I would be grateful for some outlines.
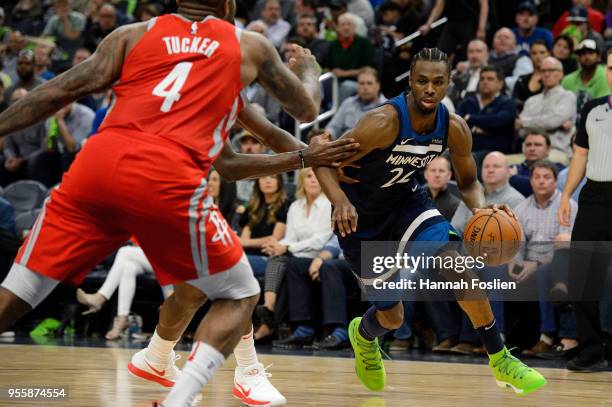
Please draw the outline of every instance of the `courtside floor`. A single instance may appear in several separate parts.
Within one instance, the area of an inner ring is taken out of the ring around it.
[[[349,406],[353,407],[448,406],[515,406],[519,407],[538,406],[612,406],[612,372],[589,374],[572,373],[559,368],[540,368],[550,383],[538,392],[527,396],[517,396],[510,390],[502,390],[497,387],[483,357],[480,364],[395,360],[386,362],[389,386],[383,393],[371,393],[364,389],[354,376],[352,359],[345,357],[333,357],[263,354],[259,358],[265,365],[274,364],[269,370],[273,375],[272,380],[288,399],[288,406]],[[27,406],[42,407],[51,406],[150,407],[152,401],[163,397],[165,389],[158,385],[130,376],[126,366],[134,350],[122,348],[40,345],[0,344],[0,387],[6,395],[6,389],[22,386],[68,387],[69,399],[60,401],[45,400],[21,402],[0,397],[0,406]],[[241,406],[231,395],[234,361],[232,356],[204,391],[201,406]],[[181,367],[188,353],[181,350],[179,363]]]

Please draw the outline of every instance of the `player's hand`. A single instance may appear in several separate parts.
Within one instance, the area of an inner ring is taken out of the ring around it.
[[[558,220],[560,225],[566,227],[570,227],[571,211],[570,201],[568,197],[562,195],[558,210]]]
[[[332,215],[332,231],[337,228],[342,237],[344,237],[349,234],[356,231],[357,227],[358,215],[356,209],[350,202],[346,196],[345,196],[340,200],[332,202],[334,209]]]
[[[303,152],[305,167],[331,167],[336,168],[340,167],[342,161],[353,156],[357,151],[360,145],[351,138],[340,139],[335,141],[330,141],[330,135],[327,133],[322,133],[324,134],[312,137],[309,145]]]
[[[500,205],[496,204],[492,204],[488,205],[484,208],[473,208],[472,211],[474,215],[475,215],[484,210],[492,210],[493,212],[494,213],[498,211],[503,211],[509,216],[514,219],[518,221],[518,219],[512,210],[508,205],[504,204]]]
[[[292,55],[287,64],[288,68],[300,78],[302,78],[307,72],[316,73],[317,77],[321,74],[321,70],[314,56],[312,55],[310,50],[295,44],[290,44]]]
[[[361,168],[361,166],[357,164],[351,163],[345,165],[341,165],[337,170],[338,176],[338,180],[345,183],[352,184],[360,182],[359,180],[346,176],[343,169],[346,167]]]

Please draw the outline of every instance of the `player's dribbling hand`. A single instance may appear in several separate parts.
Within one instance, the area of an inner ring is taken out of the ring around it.
[[[355,208],[345,196],[341,201],[332,202],[334,209],[332,215],[332,230],[337,229],[343,238],[344,237],[349,234],[356,231],[357,227],[358,215]]]
[[[518,220],[518,219],[510,207],[506,204],[499,205],[497,204],[492,204],[488,205],[484,208],[473,208],[472,211],[474,215],[481,211],[490,209],[494,212],[496,212],[500,210],[505,212],[507,215],[516,220]]]
[[[303,152],[305,167],[331,167],[336,168],[340,167],[342,161],[354,155],[357,151],[360,143],[356,143],[354,139],[350,138],[341,139],[334,141],[330,141],[330,136],[327,132],[320,135],[312,137],[309,145]]]

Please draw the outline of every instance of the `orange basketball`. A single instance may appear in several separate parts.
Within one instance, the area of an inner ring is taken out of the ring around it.
[[[469,254],[474,257],[480,256],[484,257],[485,264],[493,266],[508,263],[514,258],[520,247],[521,236],[522,236],[520,224],[513,218],[501,210],[495,212],[491,209],[487,209],[479,212],[470,219],[467,224],[464,233],[464,242]]]

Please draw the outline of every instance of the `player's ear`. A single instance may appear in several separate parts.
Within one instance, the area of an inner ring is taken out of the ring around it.
[[[235,15],[236,9],[236,4],[235,0],[225,0],[223,3],[223,15],[225,20],[233,24],[234,22]]]

